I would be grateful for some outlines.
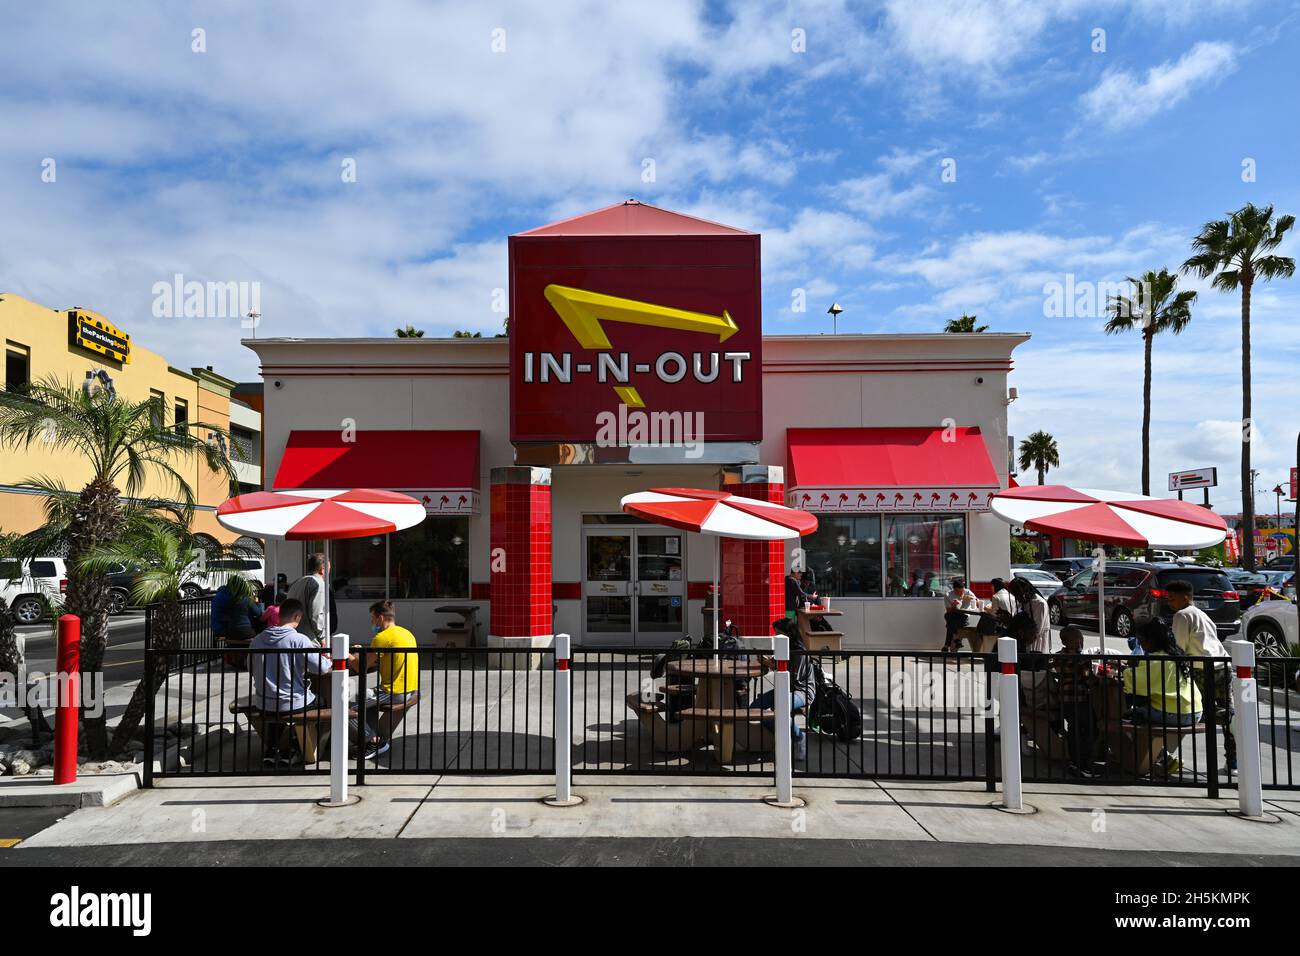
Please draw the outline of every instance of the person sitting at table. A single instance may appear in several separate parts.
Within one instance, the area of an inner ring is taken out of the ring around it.
[[[290,714],[309,710],[317,703],[307,677],[329,674],[332,662],[320,645],[296,629],[304,617],[304,606],[295,599],[287,599],[280,604],[280,625],[267,628],[254,637],[249,647],[249,667],[255,706],[265,714]],[[282,724],[268,723],[264,740],[263,763],[268,765],[283,764],[291,765],[302,760],[301,753],[280,754],[278,748]]]
[[[815,603],[818,596],[815,591],[804,591],[802,574],[797,561],[791,565],[790,572],[785,579],[785,609],[787,618],[795,619],[797,610],[805,603]]]
[[[374,720],[379,709],[397,704],[405,704],[419,688],[419,653],[364,653],[364,667],[368,671],[378,668],[378,686],[367,686],[364,707],[358,701],[358,709],[363,716],[349,718],[351,737],[356,740],[359,728],[364,735],[364,749],[362,759],[371,760],[387,751],[391,743],[376,732]],[[394,607],[390,600],[378,600],[369,607],[373,637],[370,644],[371,649],[414,649],[418,646],[415,637],[409,630],[396,624]],[[356,664],[358,655],[351,655],[350,664]]]
[[[1096,735],[1091,690],[1094,680],[1091,660],[1083,654],[1083,633],[1077,626],[1069,625],[1061,629],[1060,636],[1062,647],[1051,660],[1051,670],[1055,673],[1060,711],[1052,723],[1053,729],[1064,734],[1069,759],[1068,772],[1075,775],[1090,776]]]
[[[1130,711],[1126,716],[1135,721],[1164,726],[1193,726],[1202,718],[1202,702],[1199,688],[1192,676],[1190,663],[1184,651],[1179,647],[1168,625],[1158,618],[1152,618],[1143,623],[1138,632],[1138,640],[1148,660],[1132,663],[1123,673],[1123,688],[1129,697]]]
[[[952,579],[952,590],[948,592],[945,598],[945,614],[946,636],[943,649],[945,653],[960,650],[960,639],[956,636],[960,630],[968,626],[967,612],[978,612],[982,609],[980,599],[966,587],[964,578],[957,577]]]
[[[807,754],[807,740],[805,732],[796,722],[794,712],[804,710],[805,714],[810,713],[816,694],[817,679],[812,656],[807,652],[798,625],[788,617],[774,621],[772,627],[779,634],[788,638],[790,643],[790,665],[791,709],[790,724],[793,747],[793,759],[797,762],[805,762]],[[760,710],[774,707],[776,690],[772,689],[758,695],[750,706]],[[776,669],[776,662],[771,656],[759,658],[764,671]],[[774,723],[764,723],[775,731]]]
[[[992,591],[991,599],[993,615],[997,618],[1002,633],[1007,633],[1012,619],[1019,609],[1018,602],[1001,577],[993,577],[991,581]]]

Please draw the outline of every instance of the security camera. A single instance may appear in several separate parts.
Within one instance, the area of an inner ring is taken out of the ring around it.
[[[977,377],[974,382],[978,385],[982,385],[984,382],[984,378],[982,377]]]
[[[277,389],[282,388],[282,382],[279,380],[275,380],[273,383],[273,387]]]

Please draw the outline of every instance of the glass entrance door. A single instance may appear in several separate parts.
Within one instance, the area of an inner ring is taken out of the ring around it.
[[[626,644],[665,645],[684,634],[686,594],[683,532],[648,525],[643,527],[614,528],[608,526],[584,528],[583,545],[584,644]]]

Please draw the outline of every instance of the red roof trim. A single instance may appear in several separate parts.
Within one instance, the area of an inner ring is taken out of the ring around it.
[[[787,487],[792,490],[799,488],[985,488],[1000,489],[1000,478],[991,460],[979,427],[913,427],[899,428],[787,429]]]

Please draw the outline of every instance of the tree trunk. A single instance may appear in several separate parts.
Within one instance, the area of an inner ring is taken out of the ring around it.
[[[179,650],[179,637],[181,630],[181,610],[178,596],[164,600],[158,605],[157,614],[151,626],[152,647],[159,652],[154,655],[155,666],[152,686],[156,694],[167,678],[171,660],[170,653]],[[148,683],[142,676],[115,730],[110,749],[111,753],[117,754],[122,752],[140,725],[147,709]],[[153,755],[145,753],[144,760],[151,760]]]
[[[1251,442],[1253,438],[1253,430],[1251,399],[1251,350],[1250,327],[1251,289],[1253,279],[1248,270],[1243,269],[1241,274],[1242,296],[1242,424],[1241,477],[1243,538],[1242,543],[1242,566],[1249,571],[1255,571],[1255,511],[1251,477]]]
[[[1144,331],[1144,378],[1143,401],[1141,482],[1143,496],[1150,496],[1150,434],[1153,332],[1149,329]]]
[[[0,598],[0,673],[11,674],[14,678],[14,693],[23,695],[20,705],[29,722],[32,743],[40,743],[42,735],[50,735],[52,731],[41,708],[27,703],[33,699],[28,692],[30,686],[25,677],[25,659],[23,643],[15,631],[15,621],[4,600]]]
[[[1037,469],[1038,485],[1045,485],[1045,468],[1043,464],[1039,462]]]
[[[87,750],[93,758],[103,759],[107,756],[108,744],[103,690],[102,669],[108,634],[109,590],[106,575],[81,572],[76,565],[95,548],[111,543],[121,528],[122,514],[118,490],[108,479],[96,479],[85,486],[80,493],[76,513],[69,528],[68,581],[64,604],[67,612],[81,618],[81,676],[84,696],[88,687],[95,696],[97,715],[84,717]]]

